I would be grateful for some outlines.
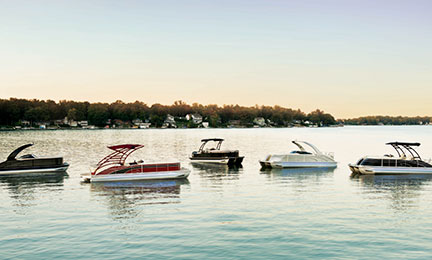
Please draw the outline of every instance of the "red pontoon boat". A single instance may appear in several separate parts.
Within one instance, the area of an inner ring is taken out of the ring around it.
[[[91,174],[83,175],[81,177],[84,182],[120,181],[165,179],[176,179],[187,178],[190,173],[190,170],[180,167],[180,162],[158,163],[145,163],[141,160],[137,162],[124,163],[128,156],[135,151],[145,146],[142,145],[133,144],[123,144],[125,145],[108,146],[109,149],[114,150],[111,154],[102,159],[97,165],[95,169]]]

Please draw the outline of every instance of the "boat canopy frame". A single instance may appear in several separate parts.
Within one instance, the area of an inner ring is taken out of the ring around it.
[[[199,152],[205,151],[204,150],[204,148],[207,143],[211,141],[217,142],[217,144],[215,150],[220,150],[222,143],[225,140],[221,138],[209,138],[207,139],[202,139],[201,141],[202,143],[198,151]]]
[[[307,152],[305,148],[299,143],[301,143],[305,144],[312,148],[316,154],[322,154],[322,152],[315,146],[305,141],[301,141],[295,140],[291,142],[296,145],[302,152]]]
[[[33,143],[28,143],[30,144],[26,144],[19,147],[12,152],[10,154],[7,158],[7,161],[16,160],[16,156],[22,151],[27,148],[34,145]]]
[[[420,143],[398,142],[388,142],[390,143],[386,143],[386,145],[390,145],[395,149],[399,156],[400,157],[407,157],[406,153],[405,153],[404,149],[409,152],[412,156],[413,159],[416,159],[421,160],[421,158],[419,154],[412,146],[417,146],[417,147],[421,145]]]
[[[124,145],[108,146],[109,150],[110,149],[114,151],[110,154],[106,156],[97,164],[96,168],[92,173],[92,175],[97,175],[99,170],[106,167],[106,166],[113,165],[118,165],[122,166],[124,165],[126,160],[129,156],[131,154],[137,150],[144,147],[144,145],[134,144],[122,144]]]

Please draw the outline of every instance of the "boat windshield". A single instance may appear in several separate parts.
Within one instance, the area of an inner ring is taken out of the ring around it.
[[[357,163],[357,165],[368,166],[392,167],[432,167],[432,165],[428,163],[421,160],[415,160],[395,159],[391,159],[383,158],[385,159],[371,158],[363,158],[365,159],[360,159]]]

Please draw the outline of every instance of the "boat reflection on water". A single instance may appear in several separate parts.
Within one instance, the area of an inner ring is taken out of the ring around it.
[[[424,184],[432,181],[432,175],[426,174],[428,175],[367,175],[351,174],[350,178],[354,181],[358,181],[361,184],[367,187],[383,188],[386,189],[390,187],[401,186],[420,186]]]
[[[28,191],[28,190],[47,187],[54,187],[63,186],[64,179],[68,177],[68,175],[66,172],[62,172],[62,173],[54,175],[35,176],[17,177],[12,178],[8,177],[0,177],[0,183],[4,184],[8,190],[20,193],[24,193]]]
[[[297,195],[304,194],[314,194],[321,189],[327,185],[325,184],[333,181],[333,174],[335,167],[330,168],[303,168],[269,169],[261,172],[261,176],[262,175],[266,177],[266,184],[270,185],[274,187],[274,189],[278,189],[278,187]]]
[[[210,164],[206,164],[196,163],[192,162],[191,164],[194,169],[197,170],[198,174],[203,177],[210,178],[217,178],[228,177],[238,179],[238,174],[242,172],[244,168],[240,165],[229,165],[231,166],[226,165]]]
[[[142,206],[162,204],[171,204],[180,203],[180,195],[182,187],[188,187],[190,182],[186,179],[173,179],[171,180],[157,180],[135,181],[104,182],[87,184],[81,184],[83,185],[91,185],[90,191],[100,197],[107,198],[108,206],[111,214],[115,219],[132,218],[138,216]]]
[[[281,179],[279,178],[286,179],[302,179],[321,178],[325,176],[327,176],[333,173],[336,168],[337,167],[329,167],[327,168],[296,168],[274,169],[261,169],[261,174],[267,174],[270,178]]]
[[[14,199],[15,205],[21,208],[27,208],[31,206],[36,205],[36,201],[38,200],[39,196],[46,195],[49,193],[63,191],[64,185],[64,179],[69,177],[66,172],[61,172],[55,175],[28,176],[24,177],[16,177],[12,178],[8,177],[0,177],[0,185],[3,189],[7,190],[11,198]]]
[[[426,175],[362,175],[352,174],[351,179],[353,182],[359,184],[362,192],[370,198],[377,199],[388,198],[391,202],[390,208],[400,211],[404,211],[416,206],[420,198],[425,190],[431,190],[432,181],[432,177],[430,174]]]

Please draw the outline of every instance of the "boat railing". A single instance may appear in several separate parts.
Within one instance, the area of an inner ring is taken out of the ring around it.
[[[334,159],[334,152],[325,152],[324,155],[325,155],[333,159]]]

